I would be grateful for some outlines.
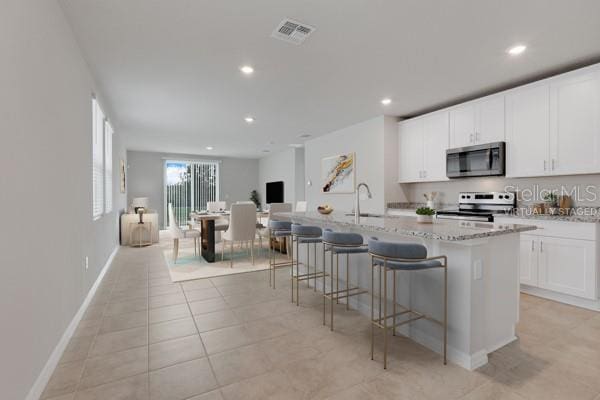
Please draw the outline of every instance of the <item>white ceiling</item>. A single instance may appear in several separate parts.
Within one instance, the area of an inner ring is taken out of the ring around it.
[[[556,0],[455,0],[451,1],[349,0],[60,0],[85,55],[114,113],[113,119],[130,149],[261,158],[265,149],[275,151],[301,141],[297,136],[306,133],[317,136],[381,114],[405,116],[583,63],[600,60],[600,1]],[[318,28],[300,47],[270,38],[272,31],[287,16]],[[515,43],[526,43],[528,50],[519,57],[509,57],[504,51]],[[243,64],[253,65],[256,71],[252,77],[243,76],[238,69]],[[394,100],[390,106],[384,108],[379,101],[388,96]],[[243,119],[248,114],[255,116],[256,122],[249,126]],[[205,150],[208,145],[215,146],[213,151]]]

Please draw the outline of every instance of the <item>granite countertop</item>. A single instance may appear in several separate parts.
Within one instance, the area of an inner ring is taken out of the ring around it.
[[[544,214],[534,213],[532,209],[528,208],[517,208],[512,213],[506,214],[497,214],[497,216],[502,217],[524,219],[541,220],[554,221],[575,222],[596,223],[600,223],[600,208],[596,207],[576,207],[571,209],[567,210],[560,214]]]
[[[535,230],[536,226],[513,224],[503,224],[483,222],[448,220],[434,220],[433,224],[425,224],[417,223],[416,217],[392,216],[377,216],[361,217],[360,222],[357,226],[354,221],[354,216],[335,210],[332,214],[324,215],[317,212],[295,213],[276,213],[277,219],[316,225],[335,229],[377,233],[378,232],[412,236],[428,239],[448,241],[461,241]]]

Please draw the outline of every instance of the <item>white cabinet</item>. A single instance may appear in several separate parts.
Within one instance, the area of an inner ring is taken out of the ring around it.
[[[446,151],[448,147],[448,111],[441,111],[405,121],[399,122],[399,147],[398,178],[399,182],[421,182],[446,180]]]
[[[600,73],[596,71],[588,71],[582,72],[577,71],[558,78],[550,83],[550,173],[559,175],[570,174],[591,173],[600,172]]]
[[[450,109],[450,148],[462,147],[471,145],[503,141],[505,138],[505,112],[504,95],[495,95],[464,104]]]
[[[537,251],[539,247],[538,240],[536,236],[522,234],[520,240],[520,283],[533,286],[537,286],[538,282],[538,253]]]
[[[510,177],[539,176],[547,173],[548,165],[549,119],[549,88],[547,84],[532,85],[513,91],[506,96],[506,175]]]
[[[400,182],[415,182],[420,180],[422,176],[423,166],[423,123],[422,119],[414,119],[399,123],[399,138],[398,142],[399,148],[399,159],[398,163],[399,169],[398,174]]]
[[[521,235],[520,246],[520,283],[526,285],[558,293],[594,300],[598,299],[598,287],[597,279],[599,275],[598,260],[596,253],[598,233],[598,226],[593,223],[553,221],[546,221],[530,219],[518,219],[502,217],[497,217],[494,221],[498,223],[536,225],[539,229]]]
[[[541,82],[511,90],[506,96],[506,137],[507,145],[506,174],[510,177],[596,173],[600,172],[600,69],[595,66],[554,77]]]
[[[539,267],[538,287],[589,299],[596,299],[596,283],[595,242],[562,238],[540,237],[539,248]]]

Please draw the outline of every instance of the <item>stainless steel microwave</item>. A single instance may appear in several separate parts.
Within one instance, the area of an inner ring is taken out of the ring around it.
[[[500,176],[505,175],[505,142],[496,142],[492,143],[471,146],[446,150],[446,169],[448,178],[488,176]]]

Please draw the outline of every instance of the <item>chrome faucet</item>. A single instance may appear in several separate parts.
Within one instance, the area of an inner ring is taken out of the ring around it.
[[[364,183],[359,183],[356,187],[355,208],[355,222],[357,225],[360,221],[360,189],[361,187],[365,187],[367,191],[368,197],[370,200],[372,197],[372,195],[370,191],[369,187],[366,183],[362,182]]]

